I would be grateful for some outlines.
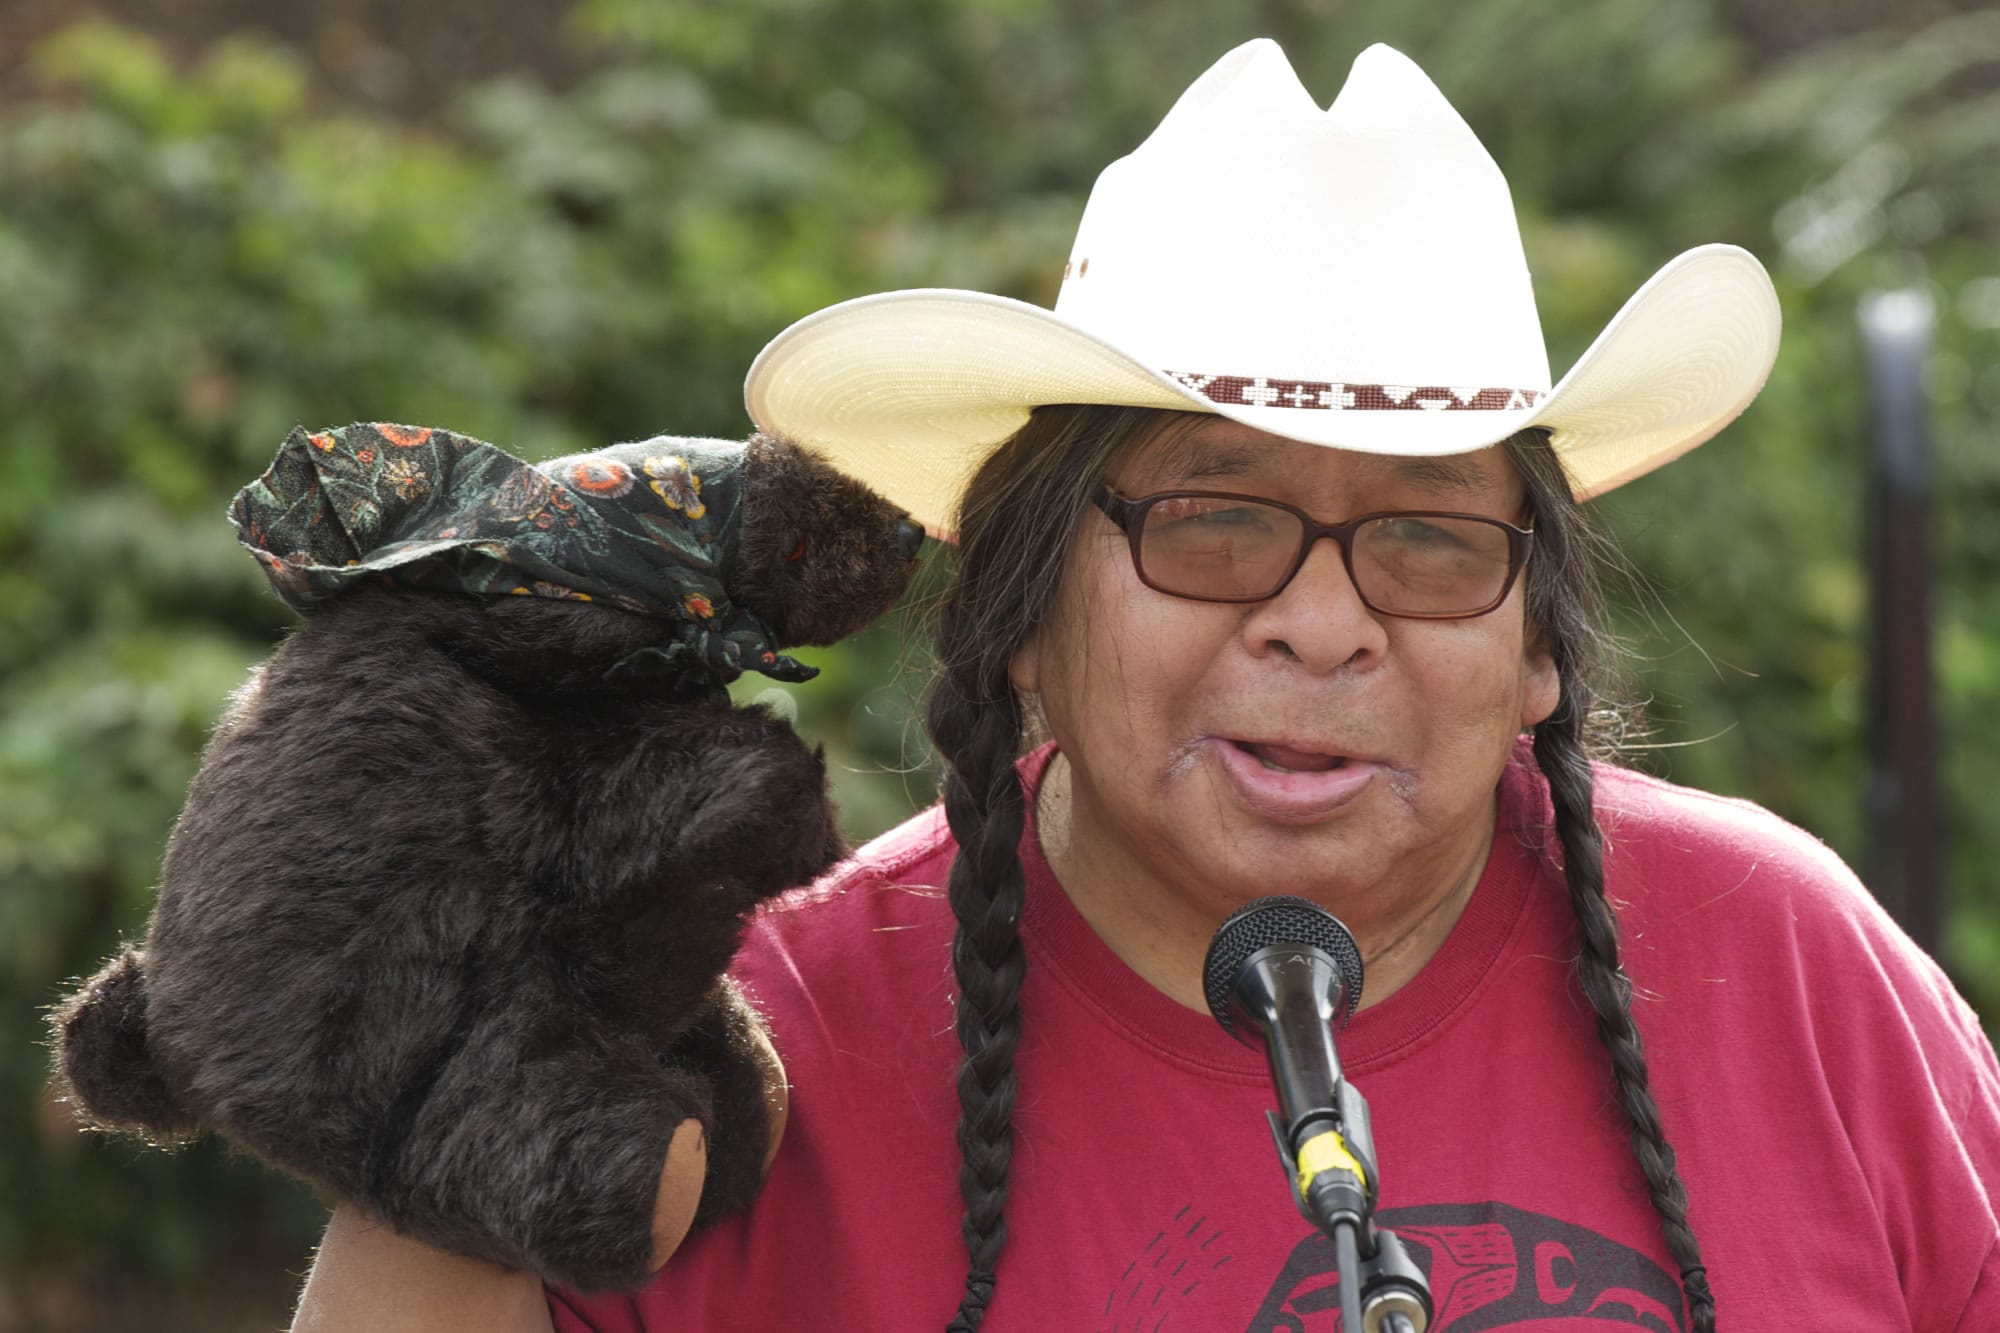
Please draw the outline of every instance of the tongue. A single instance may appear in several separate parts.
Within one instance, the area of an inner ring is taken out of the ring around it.
[[[1276,744],[1261,743],[1243,745],[1244,749],[1269,763],[1295,771],[1326,771],[1340,766],[1345,761],[1339,756],[1307,752]]]

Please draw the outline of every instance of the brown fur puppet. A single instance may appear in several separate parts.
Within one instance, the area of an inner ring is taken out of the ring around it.
[[[529,467],[489,445],[447,432],[375,424],[290,438],[269,473],[239,495],[230,515],[280,592],[308,618],[237,694],[208,748],[166,852],[158,903],[143,947],[127,948],[57,1011],[60,1070],[88,1120],[167,1141],[211,1129],[425,1241],[586,1289],[635,1285],[647,1275],[656,1191],[672,1131],[692,1116],[708,1136],[708,1172],[697,1223],[745,1205],[759,1186],[769,1127],[752,1015],[722,976],[754,904],[825,869],[841,852],[820,758],[765,709],[732,706],[721,684],[746,668],[793,680],[812,674],[777,649],[839,640],[884,612],[906,584],[923,531],[874,493],[788,443],[658,439]]]

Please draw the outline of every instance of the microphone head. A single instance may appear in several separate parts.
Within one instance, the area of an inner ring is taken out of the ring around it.
[[[1235,910],[1220,926],[1213,937],[1204,962],[1204,992],[1212,1014],[1225,1030],[1237,1035],[1230,1015],[1231,997],[1245,963],[1257,952],[1277,945],[1315,947],[1332,959],[1341,979],[1340,1019],[1343,1023],[1358,1003],[1363,983],[1363,966],[1359,948],[1349,930],[1325,908],[1300,897],[1277,895],[1255,900]]]

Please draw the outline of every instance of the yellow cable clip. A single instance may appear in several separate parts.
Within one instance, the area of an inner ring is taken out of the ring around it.
[[[1298,1172],[1296,1183],[1300,1199],[1305,1200],[1313,1180],[1322,1172],[1332,1169],[1349,1171],[1359,1180],[1364,1191],[1368,1188],[1366,1173],[1358,1159],[1351,1153],[1338,1132],[1329,1129],[1318,1133],[1301,1145],[1297,1156]]]

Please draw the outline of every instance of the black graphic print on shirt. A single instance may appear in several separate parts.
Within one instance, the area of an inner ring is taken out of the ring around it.
[[[1571,1327],[1596,1333],[1684,1333],[1679,1284],[1654,1259],[1586,1228],[1497,1202],[1386,1208],[1376,1220],[1397,1233],[1429,1282],[1436,1312],[1431,1333],[1527,1332]],[[1171,1221],[1119,1277],[1101,1309],[1099,1333],[1163,1333],[1176,1327],[1173,1316],[1201,1287],[1245,1260],[1232,1253],[1222,1232],[1190,1205]],[[1302,1238],[1286,1258],[1258,1309],[1247,1313],[1246,1333],[1342,1333],[1336,1261],[1330,1239],[1302,1229]]]
[[[1120,1275],[1105,1298],[1099,1326],[1101,1333],[1123,1333],[1127,1330],[1150,1330],[1163,1327],[1158,1321],[1193,1298],[1205,1283],[1217,1280],[1235,1261],[1222,1231],[1190,1205],[1181,1209]]]

